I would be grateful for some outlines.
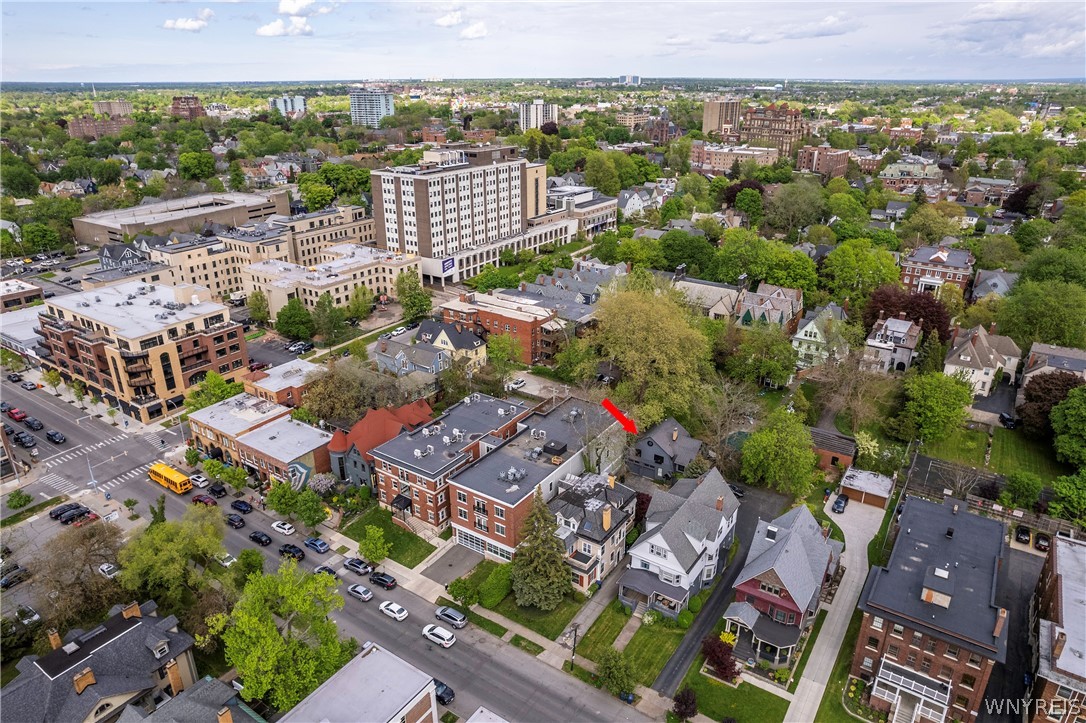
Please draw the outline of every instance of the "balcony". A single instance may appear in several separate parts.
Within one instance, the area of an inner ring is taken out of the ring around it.
[[[139,362],[138,363],[125,366],[125,370],[130,373],[149,372],[152,368],[148,362]]]
[[[950,688],[947,684],[930,678],[914,671],[902,667],[883,659],[879,671],[877,680],[887,682],[943,705],[948,704]]]
[[[489,533],[489,526],[485,523],[477,519],[474,524],[474,528],[479,531],[486,533]]]
[[[149,357],[150,350],[143,350],[135,351],[125,350],[121,350],[120,353],[121,357],[127,359],[134,359],[138,358]]]
[[[152,385],[154,381],[152,376],[149,374],[141,374],[136,376],[129,376],[128,382],[130,386],[147,386]]]
[[[179,358],[183,359],[206,353],[209,351],[207,347],[202,346],[178,351]]]
[[[181,369],[183,373],[199,369],[206,366],[210,364],[210,359],[205,359],[203,360],[199,360],[194,363],[186,365],[183,365]]]
[[[477,515],[487,516],[488,512],[485,504],[476,503],[473,508],[473,510]]]
[[[145,405],[150,404],[159,400],[159,398],[155,395],[152,394],[148,395],[137,395],[132,398],[132,402],[138,405]]]
[[[49,314],[39,314],[40,323],[44,326],[47,326],[59,331],[66,331],[72,328],[71,323]]]

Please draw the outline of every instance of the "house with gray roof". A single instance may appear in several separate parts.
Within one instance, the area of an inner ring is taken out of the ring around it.
[[[560,481],[558,494],[547,506],[555,514],[558,527],[556,533],[563,542],[566,550],[566,563],[570,566],[574,588],[586,593],[593,583],[599,582],[620,564],[626,554],[626,536],[633,524],[637,494],[633,489],[616,481],[615,476],[590,473],[571,475]]]
[[[1086,701],[1086,585],[1086,541],[1056,535],[1041,573],[1031,610],[1036,612],[1036,624],[1031,631],[1032,672],[1035,680],[1032,697],[1035,701],[1047,703],[1045,711],[1066,710],[1069,701]]]
[[[197,722],[234,723],[263,723],[265,719],[248,706],[233,687],[216,678],[205,676],[195,684],[151,711],[131,705],[124,708],[115,723],[193,723]]]
[[[993,293],[1000,298],[1007,296],[1018,280],[1020,274],[1013,272],[1008,272],[1002,269],[994,270],[978,270],[971,293],[971,301],[976,302]]]
[[[953,331],[944,365],[944,374],[950,376],[961,375],[971,384],[974,395],[989,396],[1003,378],[1013,384],[1022,352],[1010,337],[994,334],[994,323],[990,332],[979,326],[965,331],[956,326]]]
[[[848,345],[841,333],[840,328],[848,319],[845,309],[832,302],[807,312],[800,321],[796,331],[791,337],[792,345],[797,351],[797,368],[802,369],[820,366],[832,358],[841,360],[848,352]]]
[[[74,629],[62,638],[55,630],[48,631],[52,650],[44,656],[28,655],[15,664],[19,673],[3,690],[3,719],[25,723],[68,721],[112,720],[128,706],[153,711],[193,685],[197,679],[193,650],[194,638],[180,628],[176,616],[158,617],[156,602],[116,605],[102,624],[89,631]]]
[[[452,366],[450,353],[429,343],[421,342],[412,344],[398,341],[394,339],[378,340],[374,355],[378,371],[390,373],[400,377],[419,371],[436,375]]]
[[[769,662],[771,666],[785,665],[791,660],[802,632],[813,623],[818,610],[823,586],[835,573],[843,548],[842,542],[830,539],[828,526],[823,528],[805,505],[800,505],[771,521],[759,520],[745,564],[734,583],[735,599],[724,613],[727,629],[737,635],[736,651],[749,652],[748,656]]]
[[[1016,401],[1016,407],[1024,403],[1024,390],[1030,380],[1041,374],[1064,371],[1086,379],[1086,350],[1070,348],[1035,342],[1031,346],[1025,358],[1019,391]]]
[[[739,502],[719,471],[714,468],[696,480],[683,480],[675,485],[670,492],[654,491],[646,516],[646,530],[629,551],[631,563],[619,582],[619,599],[638,614],[649,608],[673,618],[686,608],[691,597],[710,584],[725,566],[722,560],[732,542]]]
[[[749,327],[762,323],[780,326],[790,335],[795,333],[800,319],[803,313],[803,291],[799,289],[792,289],[761,282],[756,292],[745,288],[740,295],[735,312],[736,319],[740,326]]]
[[[702,450],[702,443],[690,435],[684,427],[673,418],[668,418],[651,429],[631,447],[627,456],[627,465],[631,473],[655,479],[668,480],[681,475]]]
[[[905,312],[900,312],[896,318],[884,319],[882,311],[866,341],[862,365],[867,370],[887,373],[896,371],[903,372],[909,368],[917,356],[921,333],[921,325],[905,318]]]
[[[474,332],[473,327],[457,322],[445,322],[428,319],[421,321],[415,336],[416,343],[428,344],[446,352],[453,362],[463,359],[469,368],[475,369],[484,366],[487,360],[486,342]]]

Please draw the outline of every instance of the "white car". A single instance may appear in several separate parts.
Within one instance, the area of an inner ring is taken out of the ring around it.
[[[408,611],[399,605],[391,601],[385,601],[380,604],[379,609],[388,616],[398,621],[404,621],[408,616]]]
[[[391,333],[392,336],[398,336],[403,334],[407,331],[406,327],[401,326],[394,329]]]
[[[272,529],[285,535],[291,535],[295,533],[295,527],[290,523],[283,521],[276,521],[271,524]]]
[[[204,488],[208,487],[210,483],[208,478],[201,474],[190,475],[189,479],[193,486],[199,488]]]
[[[113,579],[119,574],[120,570],[118,567],[110,563],[103,563],[98,568],[98,572],[109,579]]]
[[[437,625],[431,624],[424,627],[422,632],[423,636],[432,642],[437,644],[444,648],[450,648],[456,641],[455,636],[449,630]]]
[[[526,380],[522,378],[516,378],[508,383],[506,386],[507,391],[511,391],[516,390],[523,388],[526,384]]]
[[[216,561],[225,568],[228,568],[232,565],[237,562],[236,558],[228,553],[223,554],[215,557]]]
[[[91,251],[89,246],[82,245],[84,246],[79,246],[77,250],[79,252],[87,252]]]

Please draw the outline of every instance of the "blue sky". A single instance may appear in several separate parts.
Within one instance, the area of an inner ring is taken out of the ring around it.
[[[628,73],[651,76],[865,79],[963,79],[1081,77],[1086,74],[1086,2],[816,2],[509,2],[361,2],[330,0],[274,0],[270,2],[62,2],[5,2],[2,7],[2,76],[5,81],[181,82],[334,79],[613,76]]]

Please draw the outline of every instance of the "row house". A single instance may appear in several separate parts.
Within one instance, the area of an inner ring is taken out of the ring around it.
[[[1014,180],[982,177],[969,177],[963,190],[958,197],[959,202],[969,205],[976,206],[992,205],[1001,208],[1003,204],[1017,189],[1017,185]]]
[[[888,372],[903,372],[910,368],[917,355],[922,331],[921,327],[922,321],[914,322],[906,318],[905,312],[899,312],[897,317],[886,319],[882,311],[867,338],[862,363],[863,367],[869,371]]]
[[[971,279],[975,262],[974,256],[967,250],[941,246],[919,246],[901,260],[901,281],[906,290],[912,292],[925,292],[938,296],[941,288],[944,284],[953,284],[959,287],[964,293]]]
[[[897,537],[887,565],[870,569],[857,606],[863,613],[850,673],[867,683],[867,705],[887,713],[895,723],[958,721],[975,721],[982,712],[988,680],[994,665],[1006,663],[1009,632],[1007,610],[996,605],[996,586],[1005,551],[1005,529],[1001,522],[969,513],[964,504],[950,497],[943,504],[910,496],[899,518]]]
[[[803,291],[799,289],[792,289],[761,282],[756,292],[744,289],[740,295],[736,308],[735,315],[739,324],[744,327],[749,327],[759,323],[764,323],[782,327],[790,335],[795,333],[803,313]]]
[[[238,454],[247,473],[260,480],[276,482],[287,482],[296,490],[304,488],[313,475],[331,471],[328,445],[332,437],[331,433],[284,416],[238,437]]]
[[[439,310],[443,322],[450,323],[460,323],[470,327],[474,333],[486,339],[491,334],[507,334],[512,336],[519,349],[521,363],[534,364],[552,359],[557,352],[565,327],[556,310],[542,308],[532,303],[503,299],[491,294],[471,293],[460,293],[460,298],[443,303]]]
[[[332,471],[340,480],[352,485],[374,486],[376,481],[374,461],[371,451],[377,447],[405,432],[409,432],[429,422],[434,414],[426,400],[419,400],[399,407],[390,407],[368,410],[349,430],[336,430],[328,446]]]
[[[937,164],[916,156],[908,156],[886,166],[877,176],[885,188],[896,191],[941,182],[942,174]]]
[[[874,153],[866,148],[857,148],[849,151],[849,156],[852,161],[856,162],[861,171],[866,174],[873,174],[878,171],[886,152]]]
[[[989,396],[1003,378],[1011,385],[1015,381],[1017,368],[1023,353],[1010,337],[995,334],[995,323],[987,332],[981,325],[965,331],[958,326],[953,330],[944,364],[944,374],[949,376],[960,375],[970,383],[974,395]]]
[[[620,564],[626,553],[626,536],[633,526],[637,494],[634,490],[616,481],[615,476],[586,473],[579,476],[569,476],[560,481],[558,495],[547,505],[555,515],[558,528],[556,533],[565,545],[567,565],[571,568],[571,578],[574,589],[587,594],[594,583],[599,583]]]
[[[1056,535],[1041,573],[1035,594],[1030,603],[1030,623],[1031,671],[1034,679],[1031,723],[1044,723],[1048,721],[1071,720],[1076,712],[1080,715],[1086,710],[1086,659],[1083,654],[1086,647],[1086,542]]]

